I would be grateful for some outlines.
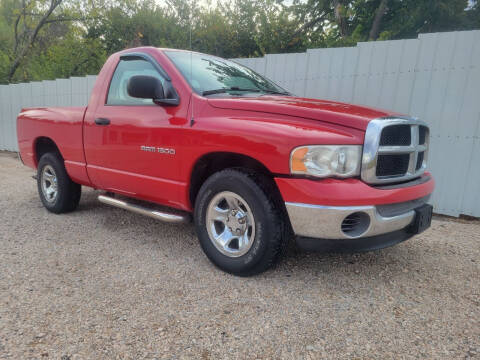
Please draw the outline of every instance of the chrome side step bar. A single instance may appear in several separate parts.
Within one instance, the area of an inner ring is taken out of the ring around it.
[[[98,200],[103,203],[112,206],[130,211],[142,215],[151,217],[158,220],[170,223],[185,223],[190,221],[190,217],[187,215],[175,214],[152,209],[139,205],[127,202],[127,201],[116,199],[109,196],[103,195],[99,195]]]

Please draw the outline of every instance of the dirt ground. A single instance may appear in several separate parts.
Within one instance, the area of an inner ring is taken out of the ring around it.
[[[170,225],[101,204],[96,200],[97,192],[85,188],[78,211],[65,215],[47,213],[39,201],[32,170],[24,167],[13,154],[0,153],[0,359],[230,359],[404,359],[413,358],[446,359],[480,358],[480,222],[436,217],[431,229],[409,241],[381,251],[351,255],[304,253],[292,247],[279,266],[259,276],[239,279],[215,268],[202,253],[191,225]]]

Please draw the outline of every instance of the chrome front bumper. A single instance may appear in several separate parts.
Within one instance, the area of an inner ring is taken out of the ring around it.
[[[287,202],[285,203],[292,227],[296,235],[305,237],[327,239],[353,239],[369,237],[393,232],[405,228],[413,222],[415,215],[413,207],[425,202],[429,199],[420,199],[415,201],[409,206],[392,211],[383,205],[378,207],[373,205],[369,206],[336,207]],[[361,214],[360,218],[364,221],[363,225],[359,231],[347,233],[342,230],[342,224],[347,216],[355,213]]]

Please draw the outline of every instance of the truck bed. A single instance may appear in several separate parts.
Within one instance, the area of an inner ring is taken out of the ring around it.
[[[41,137],[48,137],[54,141],[65,161],[65,165],[70,173],[76,174],[80,169],[85,167],[85,159],[83,149],[82,126],[83,118],[87,107],[40,107],[38,108],[26,108],[22,110],[17,119],[17,131],[19,150],[24,164],[36,169],[38,159],[35,158],[35,147]]]

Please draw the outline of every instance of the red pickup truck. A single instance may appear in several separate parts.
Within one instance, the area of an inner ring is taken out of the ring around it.
[[[170,222],[184,222],[193,219],[201,246],[210,260],[224,271],[244,276],[260,273],[278,261],[294,235],[299,246],[309,250],[350,251],[373,250],[398,243],[426,229],[431,224],[432,208],[427,202],[434,188],[434,180],[426,170],[429,133],[428,126],[419,120],[395,113],[342,103],[296,97],[262,76],[234,62],[208,55],[187,51],[144,47],[122,51],[109,57],[98,77],[87,107],[28,108],[22,110],[17,119],[19,149],[23,164],[36,169],[38,190],[42,203],[50,212],[61,213],[74,210],[79,202],[82,185],[105,191],[98,197],[101,202]]]

